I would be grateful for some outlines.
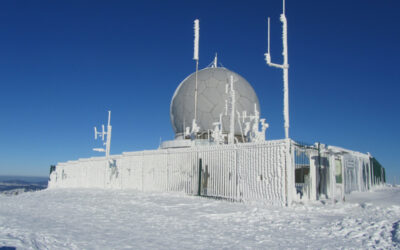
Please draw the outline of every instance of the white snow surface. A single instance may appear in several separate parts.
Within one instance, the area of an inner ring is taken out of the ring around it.
[[[259,204],[244,204],[185,195],[180,193],[150,193],[131,190],[87,189],[51,189],[14,196],[0,196],[0,247],[7,246],[19,249],[204,249],[280,249],[284,248],[299,249],[369,249],[373,248],[384,249],[400,249],[400,187],[383,187],[370,192],[352,194],[346,197],[346,202],[334,204],[330,201],[305,204],[296,204],[291,207],[276,207]]]

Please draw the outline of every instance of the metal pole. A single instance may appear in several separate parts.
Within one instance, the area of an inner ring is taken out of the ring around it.
[[[288,71],[289,67],[288,60],[287,27],[287,20],[285,14],[285,1],[283,1],[283,12],[280,17],[280,21],[282,22],[282,31],[283,53],[282,51],[283,59],[283,64],[276,64],[271,62],[270,49],[270,20],[268,17],[268,51],[265,55],[266,62],[269,66],[279,68],[283,70],[284,94],[284,99],[283,103],[284,107],[284,122],[285,138],[288,139],[289,137],[289,92],[288,75]]]
[[[196,60],[196,64],[195,81],[195,104],[194,119],[196,122],[197,116],[197,97],[198,79],[198,71],[199,53],[199,19],[196,19],[194,22],[194,54],[193,59]]]
[[[108,111],[109,115],[108,117],[107,134],[106,151],[106,157],[109,157],[110,152],[111,136],[112,126],[110,124],[111,115],[111,111]]]
[[[196,60],[196,64],[195,81],[195,105],[194,120],[198,121],[197,120],[197,102],[198,92],[197,94],[198,90],[198,60]]]
[[[284,12],[281,16],[281,20],[283,25],[283,33],[282,31],[283,39],[283,55],[284,59],[283,68],[284,91],[284,118],[285,138],[289,138],[289,97],[288,76],[288,56],[287,35],[287,22]]]
[[[202,178],[202,160],[200,157],[199,161],[198,176],[198,196],[201,196],[201,188],[202,184],[201,186],[202,182],[201,184]]]

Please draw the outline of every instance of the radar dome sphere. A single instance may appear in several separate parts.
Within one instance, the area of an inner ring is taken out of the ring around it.
[[[221,67],[210,67],[198,71],[198,92],[197,115],[197,124],[200,128],[201,132],[206,133],[213,128],[213,123],[218,122],[220,118],[220,114],[223,114],[223,133],[229,132],[229,117],[225,115],[225,101],[229,97],[226,93],[226,85],[230,83],[231,74],[233,76],[236,104],[235,108],[241,115],[244,110],[249,114],[254,114],[255,103],[260,114],[259,101],[255,92],[251,85],[240,75],[225,68]],[[176,90],[172,99],[170,107],[170,115],[172,126],[174,130],[176,138],[182,136],[185,127],[191,127],[195,112],[195,73],[193,73],[180,83]],[[241,132],[237,122],[235,124],[235,135],[240,135]],[[235,115],[237,120],[237,112]]]

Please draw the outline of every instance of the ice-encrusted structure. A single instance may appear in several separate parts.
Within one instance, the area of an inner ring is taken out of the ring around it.
[[[124,153],[120,155],[109,155],[59,163],[50,175],[49,188],[72,187],[134,189],[145,191],[171,191],[184,192],[188,194],[240,201],[259,201],[274,205],[290,205],[294,201],[329,199],[334,201],[344,200],[345,195],[353,191],[365,191],[378,182],[373,172],[373,158],[369,155],[341,148],[319,144],[306,146],[291,140],[289,136],[289,116],[287,34],[287,22],[285,14],[285,3],[283,0],[283,12],[281,16],[283,27],[283,64],[279,65],[271,62],[269,43],[265,59],[268,65],[282,69],[284,84],[284,122],[285,140],[266,141],[266,130],[269,125],[265,119],[260,119],[259,101],[255,92],[249,83],[240,75],[225,68],[217,66],[217,56],[212,66],[198,71],[199,55],[199,19],[195,20],[195,46],[193,59],[196,60],[196,71],[180,83],[173,96],[170,107],[170,114],[172,126],[175,133],[175,140],[163,142],[157,150]]]
[[[358,152],[334,146],[329,146],[322,144],[316,144],[313,146],[304,146],[294,143],[293,162],[294,162],[295,184],[296,194],[293,200],[314,200],[321,199],[344,200],[346,194],[349,194],[354,191],[367,191],[377,182],[373,180],[373,163],[371,155]]]
[[[121,155],[109,155],[59,163],[51,174],[49,184],[49,188],[101,188],[134,189],[145,191],[182,192],[193,195],[221,198],[238,201],[258,201],[273,205],[290,205],[294,201],[301,201],[323,199],[344,200],[345,195],[353,191],[367,191],[376,182],[373,177],[371,156],[342,148],[319,144],[310,146],[300,145],[289,138],[282,140],[266,141],[266,130],[269,125],[260,116],[258,99],[250,84],[243,78],[237,74],[224,68],[219,68],[215,66],[198,71],[198,106],[197,119],[194,119],[195,104],[193,98],[195,83],[195,77],[193,73],[178,86],[171,103],[171,120],[175,134],[175,140],[163,142],[157,150],[121,153]],[[111,131],[110,121],[107,130]]]
[[[199,194],[208,196],[245,201],[250,200],[261,200],[269,204],[282,205],[286,204],[286,184],[285,175],[286,169],[285,158],[287,147],[285,140],[279,140],[256,144],[240,144],[154,150],[137,152],[127,152],[120,155],[114,155],[109,158],[101,157],[96,157],[58,164],[55,171],[50,175],[49,188],[58,188],[67,187],[135,189],[145,191],[177,191],[195,195]]]
[[[344,200],[345,195],[353,191],[366,191],[375,183],[373,179],[371,156],[338,147],[322,145],[305,146],[297,143],[290,139],[266,141],[265,133],[269,125],[260,116],[258,99],[250,84],[234,72],[216,66],[198,71],[199,82],[198,87],[198,117],[194,119],[193,89],[195,80],[193,74],[181,83],[175,93],[171,103],[171,120],[176,136],[176,140],[163,142],[157,150],[126,152],[119,155],[109,155],[59,163],[50,175],[49,188],[100,188],[133,189],[144,191],[177,192],[246,202],[257,201],[273,205],[290,205],[294,201],[301,201],[323,199]],[[108,132],[112,128],[109,121]],[[186,119],[189,126],[185,126]]]
[[[345,195],[353,191],[365,191],[370,189],[374,183],[370,155],[332,146],[318,146],[304,147],[291,140],[284,139],[259,143],[247,143],[207,146],[194,146],[186,148],[173,148],[134,152],[126,152],[120,155],[112,155],[108,158],[104,157],[96,157],[57,164],[55,171],[50,174],[49,188],[98,188],[131,189],[146,191],[175,192],[182,192],[192,195],[196,195],[221,198],[246,202],[251,201],[260,201],[266,204],[277,205],[289,205],[294,201],[306,200],[329,199],[336,201],[344,200]]]

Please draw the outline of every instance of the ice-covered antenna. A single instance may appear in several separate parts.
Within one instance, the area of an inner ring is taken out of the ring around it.
[[[194,20],[194,56],[193,58],[196,62],[195,82],[195,101],[194,120],[198,119],[197,118],[197,98],[198,80],[198,71],[199,53],[199,19],[195,19],[197,20]]]
[[[289,104],[288,72],[289,67],[288,60],[288,55],[287,32],[287,20],[285,14],[285,0],[283,0],[283,9],[282,13],[280,17],[280,21],[282,22],[282,31],[283,53],[282,51],[283,59],[283,64],[276,64],[271,62],[270,47],[270,19],[268,16],[268,52],[264,54],[266,62],[269,66],[279,68],[283,70],[284,95],[284,120],[285,138],[289,138]]]
[[[225,104],[226,106],[226,111],[225,109],[226,115],[230,115],[230,122],[228,138],[228,144],[233,144],[235,139],[235,134],[234,136],[235,130],[235,126],[234,128],[235,120],[235,99],[234,80],[233,75],[231,75],[230,78],[230,83],[226,85],[226,94],[228,95],[228,99],[227,99]]]
[[[103,124],[102,127],[102,131],[100,132],[98,132],[96,127],[94,127],[95,137],[95,139],[96,141],[98,136],[101,137],[102,141],[104,141],[106,136],[106,142],[102,144],[106,146],[105,150],[104,148],[93,148],[94,151],[101,152],[105,152],[107,158],[108,156],[109,158],[111,139],[111,135],[112,127],[110,123],[111,115],[111,111],[108,111],[108,121],[107,130],[106,132]]]
[[[194,55],[193,59],[197,61],[199,60],[199,19],[195,19],[197,20],[194,20]]]
[[[218,67],[218,58],[217,53],[215,53],[215,57],[213,62],[213,66],[211,67],[216,68]]]

